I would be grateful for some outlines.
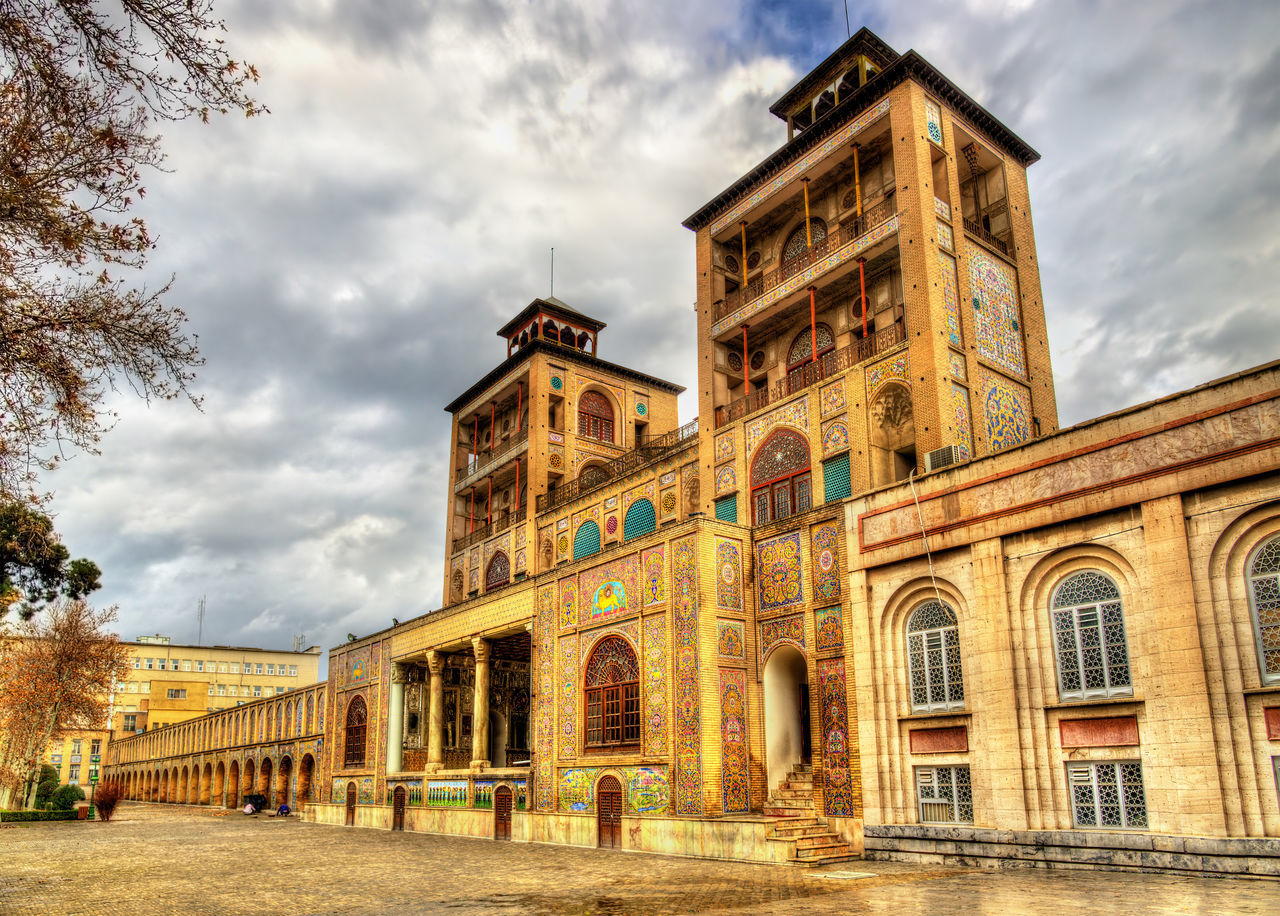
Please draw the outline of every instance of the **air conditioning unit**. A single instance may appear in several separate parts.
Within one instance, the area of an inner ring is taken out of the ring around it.
[[[948,445],[925,454],[925,472],[931,472],[959,463],[962,459],[962,455],[957,445]]]

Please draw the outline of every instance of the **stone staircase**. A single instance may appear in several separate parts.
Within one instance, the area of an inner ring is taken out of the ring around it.
[[[797,764],[764,805],[764,815],[775,819],[767,835],[770,840],[790,844],[789,860],[796,865],[804,867],[818,867],[861,858],[839,834],[829,828],[825,820],[817,815],[813,797],[813,774],[811,764]]]

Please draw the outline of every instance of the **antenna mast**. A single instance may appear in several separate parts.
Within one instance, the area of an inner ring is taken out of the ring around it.
[[[203,595],[198,602],[198,636],[197,645],[203,645],[203,631],[206,609],[206,601]]]
[[[551,247],[550,252],[550,296],[554,297],[554,247]]]

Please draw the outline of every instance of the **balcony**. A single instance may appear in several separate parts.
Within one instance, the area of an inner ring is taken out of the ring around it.
[[[594,473],[589,477],[576,479],[553,491],[537,497],[536,509],[539,514],[548,511],[604,486],[640,467],[679,451],[697,436],[698,423],[696,419],[675,430],[652,438],[644,444],[604,464],[593,466]]]
[[[966,233],[982,241],[1007,257],[1009,256],[1009,248],[1006,242],[985,229],[978,223],[964,216],[963,223]]]
[[[522,508],[514,512],[506,511],[499,514],[489,523],[474,529],[467,534],[454,540],[452,552],[456,553],[476,543],[486,540],[491,536],[505,530],[510,527],[523,523],[527,517],[527,510]]]
[[[902,322],[898,321],[870,336],[841,349],[830,352],[770,385],[716,409],[714,428],[718,428],[797,393],[825,379],[836,375],[905,341],[905,330]]]
[[[520,431],[508,441],[500,444],[493,449],[468,457],[468,462],[455,485],[455,493],[459,493],[479,480],[487,476],[508,461],[527,444],[529,430],[525,429]]]
[[[713,321],[720,322],[786,283],[794,277],[825,260],[895,217],[894,198],[892,194],[883,201],[864,212],[861,217],[853,217],[835,226],[823,240],[815,243],[800,256],[754,278],[745,286],[731,292],[721,301],[716,303],[713,310]]]

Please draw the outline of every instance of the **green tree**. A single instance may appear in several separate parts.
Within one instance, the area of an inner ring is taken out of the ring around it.
[[[77,785],[62,785],[53,792],[51,799],[54,810],[60,810],[64,811],[71,810],[75,807],[75,803],[85,799],[84,791]]]
[[[0,502],[0,620],[16,604],[24,621],[41,607],[60,596],[79,599],[100,587],[100,569],[88,559],[70,559],[69,552],[59,539],[49,517],[21,502]]]
[[[212,12],[213,0],[0,0],[0,496],[33,496],[39,470],[54,468],[63,446],[93,451],[112,418],[104,409],[105,394],[123,382],[145,399],[186,396],[200,360],[194,340],[186,336],[184,313],[168,301],[169,285],[155,291],[133,286],[115,274],[143,267],[153,242],[147,226],[132,210],[144,193],[143,174],[163,161],[155,123],[237,110],[251,116],[263,110],[246,92],[258,76],[254,68],[227,55],[220,37],[225,28]]]
[[[42,808],[48,803],[53,793],[59,787],[59,774],[57,769],[50,765],[46,764],[41,767],[40,775],[38,780],[35,801],[35,807]]]

